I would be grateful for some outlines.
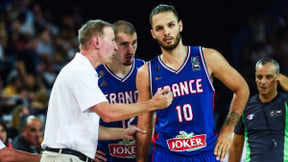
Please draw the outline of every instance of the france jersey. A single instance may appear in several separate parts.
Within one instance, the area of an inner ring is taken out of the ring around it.
[[[157,89],[167,87],[171,90],[174,98],[172,103],[168,108],[156,111],[155,130],[152,141],[151,151],[153,160],[153,152],[160,150],[163,152],[170,153],[184,157],[192,156],[196,156],[203,153],[211,152],[213,157],[213,151],[217,137],[215,134],[215,127],[213,111],[214,109],[214,88],[210,79],[202,51],[202,47],[198,46],[188,46],[188,54],[182,66],[178,70],[170,69],[161,59],[159,55],[148,62],[149,76],[150,81],[151,95],[156,93]]]
[[[136,87],[136,76],[138,68],[144,64],[144,60],[138,59],[134,59],[132,63],[132,67],[130,71],[124,78],[120,78],[111,71],[107,66],[103,65],[99,66],[96,70],[99,75],[99,80],[98,82],[99,86],[107,98],[110,103],[134,103],[137,101],[138,93]],[[106,157],[109,162],[132,162],[136,161],[136,145],[135,140],[112,140],[110,141],[98,141],[97,150],[100,150],[106,154],[105,158]],[[132,125],[137,125],[137,119],[135,117],[128,120],[115,122],[106,123],[100,119],[100,125],[107,127],[115,127],[126,128]]]

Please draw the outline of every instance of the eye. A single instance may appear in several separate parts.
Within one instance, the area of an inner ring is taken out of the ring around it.
[[[36,132],[36,129],[35,128],[31,128],[30,131],[32,132]]]
[[[263,79],[263,75],[256,75],[256,79],[261,80]]]
[[[156,26],[155,31],[159,31],[163,29],[162,27],[157,27]]]
[[[129,45],[127,42],[123,42],[119,44],[122,46],[125,47]]]
[[[170,28],[175,26],[175,24],[174,23],[170,23],[169,22],[168,27],[170,27]]]
[[[267,80],[272,80],[274,77],[274,75],[268,75],[266,76]]]

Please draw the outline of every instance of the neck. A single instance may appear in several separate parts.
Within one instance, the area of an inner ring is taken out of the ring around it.
[[[93,55],[90,51],[82,50],[81,49],[80,54],[81,54],[87,58],[91,64],[95,69],[100,65],[100,62],[97,61],[98,59],[93,58],[94,53]]]
[[[271,94],[259,94],[259,100],[264,103],[266,103],[270,102],[277,96],[278,92],[276,91]]]
[[[162,53],[161,58],[163,62],[174,69],[178,69],[183,63],[185,60],[187,56],[188,50],[187,46],[184,46],[182,43],[181,45],[179,44],[176,48],[170,51],[169,51],[162,49]]]
[[[121,78],[125,77],[129,72],[132,66],[132,64],[130,65],[124,65],[118,62],[118,61],[114,61],[110,64],[106,66],[116,75]]]

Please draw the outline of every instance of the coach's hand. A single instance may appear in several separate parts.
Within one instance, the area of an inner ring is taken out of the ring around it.
[[[123,139],[128,139],[130,140],[135,139],[136,133],[136,132],[140,132],[140,133],[144,134],[147,132],[135,126],[131,126],[127,128],[126,127],[124,134]]]
[[[172,93],[169,88],[165,88],[163,89],[158,89],[158,90],[154,96],[152,97],[151,101],[153,106],[151,107],[155,107],[157,109],[161,109],[166,108],[172,103],[173,99],[173,97]]]

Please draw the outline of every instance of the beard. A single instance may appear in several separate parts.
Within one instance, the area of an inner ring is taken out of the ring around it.
[[[117,56],[116,54],[114,59],[118,60],[116,61],[125,66],[129,66],[132,65],[133,59],[133,55],[132,57],[133,54],[129,54],[132,58],[130,59],[125,58],[125,55],[124,58],[121,59],[118,55]]]
[[[176,48],[178,45],[180,41],[181,37],[180,33],[178,33],[175,38],[175,43],[173,44],[166,45],[160,41],[158,39],[157,41],[160,46],[164,49],[168,51],[170,51]]]
[[[132,63],[132,61],[128,61],[130,62],[123,62],[122,64],[126,66],[130,66]]]

